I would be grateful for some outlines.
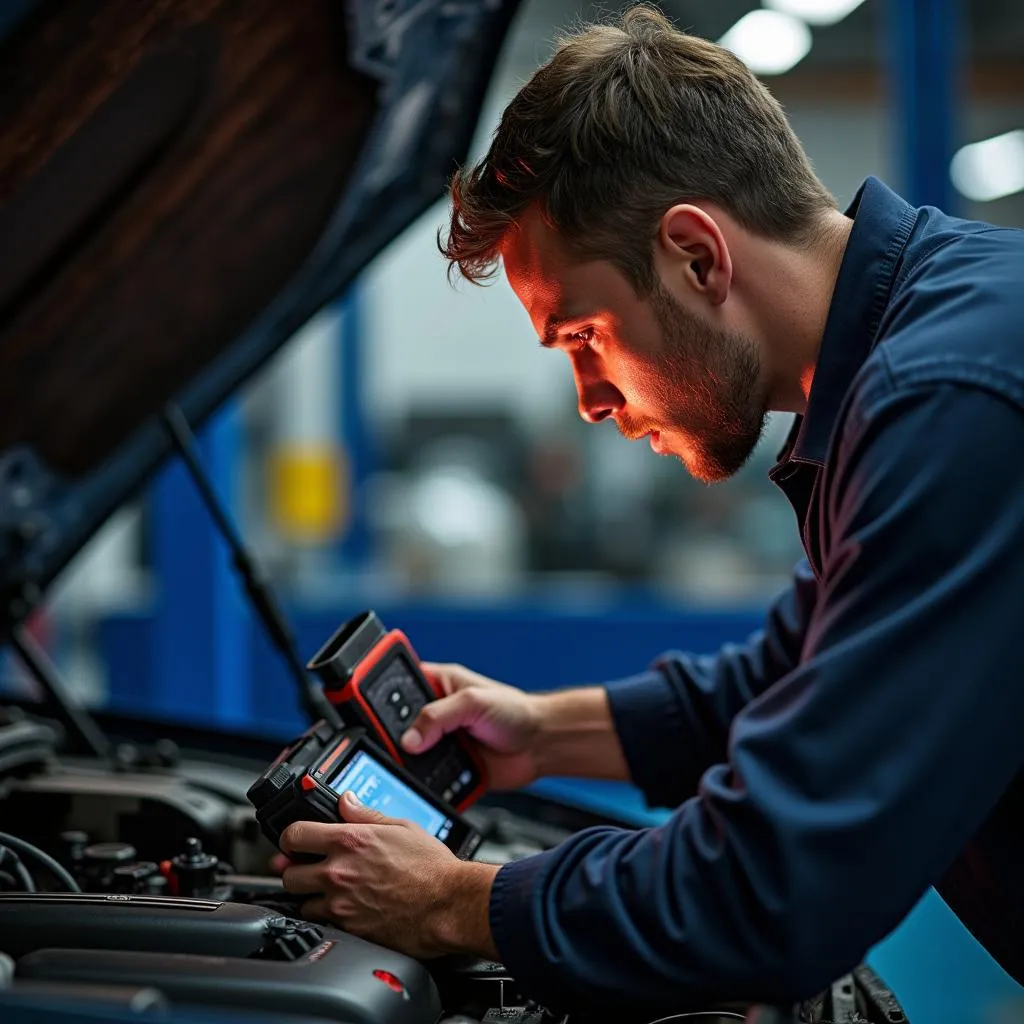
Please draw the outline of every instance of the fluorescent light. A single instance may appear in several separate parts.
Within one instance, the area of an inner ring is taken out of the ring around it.
[[[764,7],[799,18],[812,25],[832,25],[846,17],[861,4],[864,0],[763,0]]]
[[[1024,130],[1017,129],[992,138],[964,146],[953,157],[950,167],[950,177],[957,190],[968,199],[980,202],[989,201],[1024,190]]]
[[[719,44],[735,54],[756,74],[781,74],[793,67],[806,55],[811,46],[811,34],[806,24],[793,16],[774,11],[754,10],[744,16],[719,40]]]

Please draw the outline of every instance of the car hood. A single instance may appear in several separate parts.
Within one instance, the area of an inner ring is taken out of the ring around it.
[[[0,628],[22,619],[43,596],[50,582],[106,519],[147,480],[171,450],[158,416],[173,401],[196,427],[284,344],[311,315],[340,294],[365,265],[442,194],[456,163],[465,158],[489,78],[518,0],[184,0],[143,4],[135,0],[23,2],[7,4],[0,18],[0,541]]]

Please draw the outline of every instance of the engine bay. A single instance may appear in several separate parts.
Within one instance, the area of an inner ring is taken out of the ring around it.
[[[419,962],[331,927],[299,919],[300,898],[290,896],[267,866],[275,850],[262,833],[245,792],[275,753],[274,741],[183,729],[172,739],[158,737],[159,726],[122,719],[113,724],[117,734],[108,759],[62,754],[60,726],[18,706],[4,709],[0,735],[0,852],[0,949],[8,966],[8,984],[0,999],[44,991],[49,998],[155,998],[154,993],[170,1007],[193,1006],[356,1024],[519,1021],[554,1022],[685,1020],[690,1024],[718,1024],[740,1020],[901,1024],[906,1019],[895,997],[869,968],[861,966],[820,996],[780,1017],[742,1003],[683,1008],[671,1015],[577,1007],[537,1006],[500,963],[454,958]],[[629,825],[531,792],[488,795],[465,813],[483,839],[474,857],[499,864],[548,849],[578,829],[597,824]]]

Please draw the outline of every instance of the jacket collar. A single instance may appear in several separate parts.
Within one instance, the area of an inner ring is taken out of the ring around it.
[[[843,400],[859,370],[874,345],[880,321],[888,303],[895,276],[918,212],[879,180],[870,176],[862,185],[845,214],[854,220],[830,306],[805,414],[797,418],[779,460],[823,465]]]

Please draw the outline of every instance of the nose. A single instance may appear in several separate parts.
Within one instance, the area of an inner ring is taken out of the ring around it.
[[[578,410],[582,419],[589,423],[596,424],[608,418],[625,405],[624,395],[610,382],[600,377],[582,375],[577,369],[575,376],[578,398]]]

